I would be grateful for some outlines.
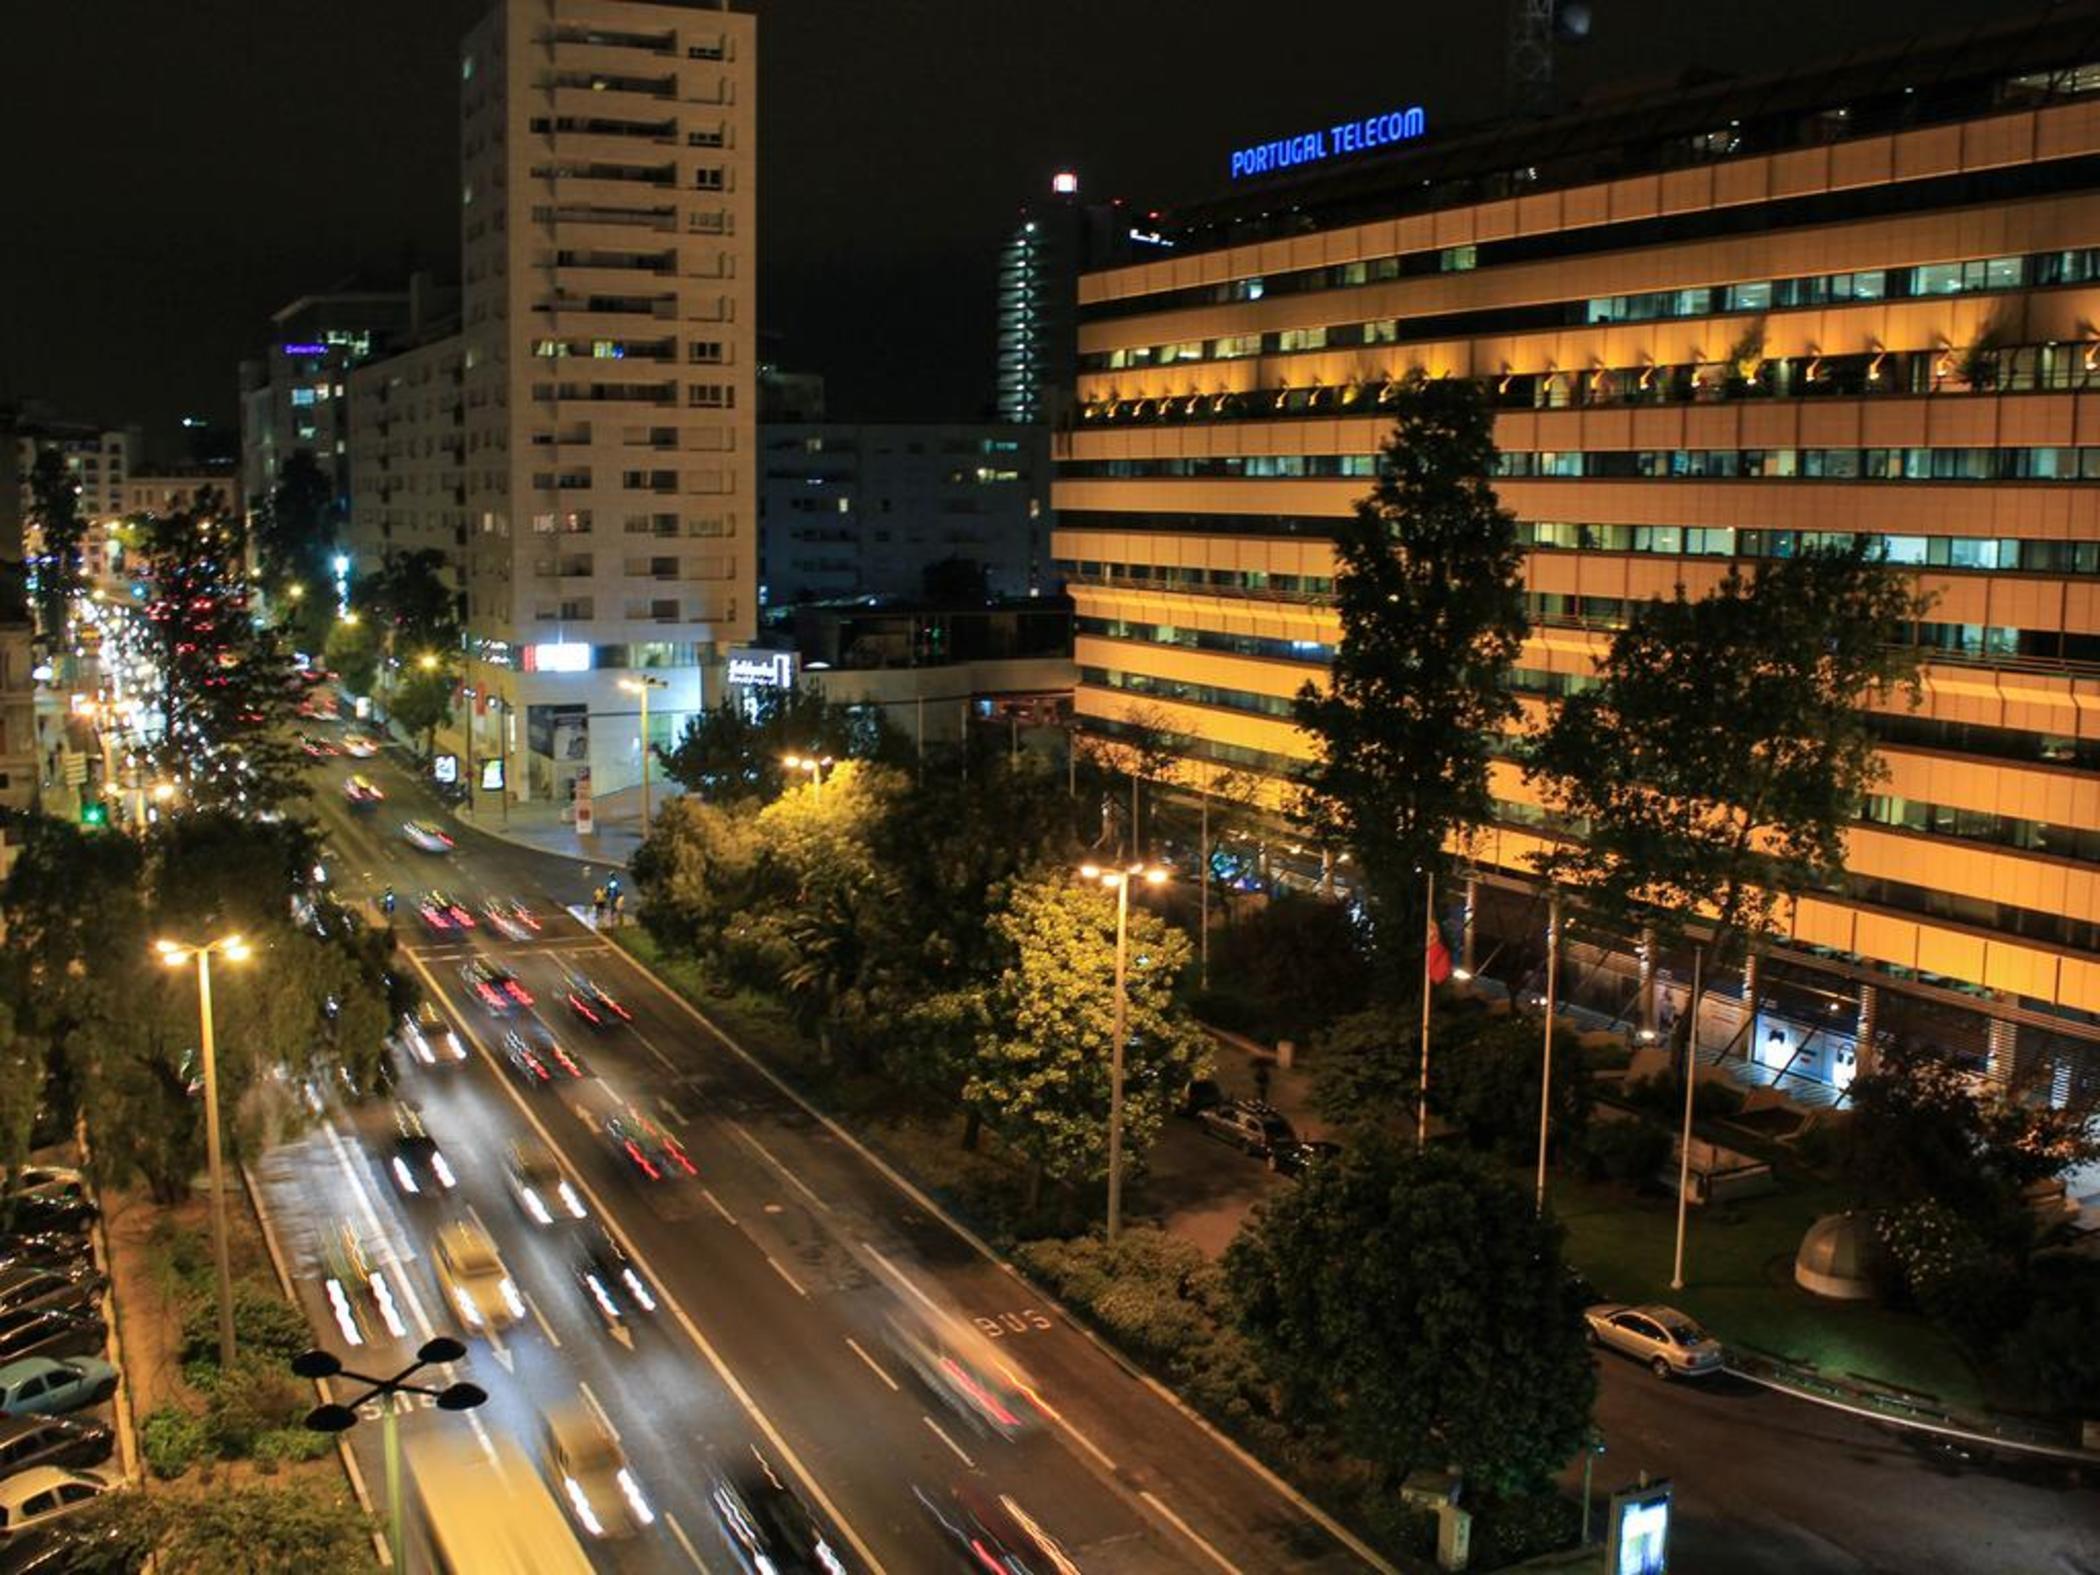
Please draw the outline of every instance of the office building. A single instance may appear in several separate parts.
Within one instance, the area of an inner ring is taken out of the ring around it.
[[[1645,598],[1709,591],[1729,568],[1864,534],[1937,599],[1913,635],[1925,664],[1923,703],[1874,713],[1887,773],[1852,829],[1843,883],[1800,900],[1722,1036],[1770,1074],[1808,1077],[1834,1097],[1887,1037],[1935,1046],[2032,1097],[2090,1100],[2100,1085],[2100,324],[2100,20],[2085,5],[1828,69],[1630,99],[1551,119],[1454,134],[1387,116],[1375,151],[1356,122],[1302,141],[1308,162],[1188,215],[1172,256],[1081,280],[1074,429],[1059,439],[1056,553],[1076,603],[1082,722],[1113,735],[1140,705],[1162,713],[1199,764],[1285,775],[1312,747],[1291,721],[1293,694],[1320,675],[1338,640],[1329,529],[1371,487],[1389,389],[1410,371],[1482,379],[1498,396],[1499,497],[1521,520],[1533,630],[1512,677],[1531,717],[1588,680],[1615,627]],[[1516,766],[1499,763],[1494,824],[1479,829],[1469,921],[1539,914],[1528,876],[1550,833]],[[1680,989],[1689,956],[1663,961]]]
[[[241,500],[251,512],[272,496],[286,461],[297,451],[310,452],[329,479],[338,511],[347,513],[353,491],[346,398],[349,372],[370,359],[434,336],[457,311],[458,291],[437,285],[428,274],[415,274],[402,289],[342,288],[299,298],[274,314],[263,357],[241,364]]]
[[[25,462],[34,452],[20,431],[20,411],[0,406],[0,808],[17,813],[34,808],[38,800],[40,749],[36,728],[33,627],[27,599],[24,534]],[[0,816],[0,880],[11,869],[22,836],[11,815]]]
[[[1049,195],[1025,204],[999,255],[997,267],[994,411],[1000,421],[1013,424],[1055,423],[1074,383],[1075,309],[1079,276],[1089,270],[1105,268],[1165,247],[1168,240],[1157,232],[1157,215],[1146,215],[1136,221],[1121,202],[1088,203],[1081,200],[1079,174],[1065,169],[1052,176]]]
[[[1040,429],[985,423],[819,423],[766,423],[758,429],[763,456],[760,490],[760,597],[769,609],[810,601],[874,597],[915,599],[929,592],[927,573],[937,565],[974,566],[992,597],[1022,597],[1040,591],[1048,566],[1048,458]],[[967,583],[967,570],[943,583]]]
[[[124,484],[138,461],[142,443],[139,428],[105,429],[95,424],[47,418],[31,409],[18,416],[10,445],[15,449],[19,480],[16,486],[26,512],[32,475],[39,453],[55,450],[75,485],[80,516],[91,521],[107,519],[121,514]]]
[[[636,688],[646,679],[667,686],[648,706],[656,740],[669,742],[703,698],[702,669],[755,627],[755,17],[711,5],[590,0],[503,0],[468,37],[461,55],[467,660],[478,725],[476,756],[500,755],[514,795],[565,800],[586,768],[597,798],[640,779]]]

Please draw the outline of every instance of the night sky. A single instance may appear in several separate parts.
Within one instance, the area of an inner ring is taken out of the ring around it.
[[[1168,206],[1215,193],[1230,146],[1413,102],[1427,107],[1431,134],[1501,103],[1502,4],[1355,0],[1288,6],[1242,0],[1062,0],[760,0],[761,328],[779,337],[782,362],[828,376],[834,415],[875,418],[975,417],[990,398],[992,258],[1017,206],[1065,162],[1084,172],[1086,195]],[[8,175],[0,247],[0,396],[41,395],[70,416],[147,427],[150,447],[172,453],[178,414],[234,420],[237,361],[261,348],[270,311],[359,271],[396,275],[412,262],[457,277],[456,44],[482,0],[80,0],[8,7],[0,46],[0,142]],[[1679,0],[1593,0],[1594,38],[1563,56],[1565,83],[1667,77],[1692,64],[1753,73],[1783,67],[1795,48],[1818,57],[1996,13],[1969,0],[1794,0],[1698,5]]]

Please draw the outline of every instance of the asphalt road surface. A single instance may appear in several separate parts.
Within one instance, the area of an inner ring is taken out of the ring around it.
[[[913,1494],[964,1485],[1017,1502],[1089,1572],[1338,1570],[1364,1567],[1288,1490],[1259,1473],[1103,1351],[717,1038],[696,1015],[565,911],[607,872],[460,830],[453,854],[422,854],[399,834],[403,819],[440,818],[406,771],[386,760],[324,763],[313,773],[334,885],[353,902],[393,886],[408,959],[469,1046],[465,1063],[406,1069],[403,1089],[445,1150],[460,1185],[445,1199],[404,1195],[387,1168],[388,1107],[320,1096],[316,1126],[258,1166],[274,1225],[326,1343],[353,1368],[389,1372],[430,1332],[471,1334],[466,1368],[492,1399],[465,1419],[419,1406],[402,1414],[401,1429],[506,1432],[536,1456],[539,1413],[568,1401],[595,1407],[619,1437],[659,1517],[640,1537],[593,1550],[607,1570],[735,1569],[709,1503],[714,1465],[755,1447],[781,1468],[832,1525],[850,1567],[910,1571],[965,1567]],[[889,1316],[921,1306],[949,1308],[980,1328],[1030,1378],[1047,1420],[1015,1440],[977,1428],[919,1380],[885,1341]],[[552,1146],[590,1209],[626,1239],[661,1306],[616,1339],[573,1278],[565,1230],[528,1220],[503,1182],[504,1154],[520,1138]],[[430,1265],[430,1239],[441,1221],[475,1217],[497,1241],[528,1315],[494,1337],[461,1331]],[[415,895],[434,886],[477,908],[488,895],[520,899],[542,918],[538,936],[508,941],[484,923],[463,937],[430,936],[414,917]],[[386,1281],[400,1335],[367,1298],[353,1345],[327,1285],[327,1243],[347,1222]],[[698,1175],[651,1184],[618,1154],[603,1119],[623,1107],[640,1111],[687,1147]],[[536,1017],[583,1066],[586,1077],[529,1089],[507,1070],[501,1036]],[[565,1010],[557,985],[571,969],[595,977],[633,1011],[632,1025],[592,1032]],[[536,1001],[499,1019],[478,1004],[459,971],[476,954],[501,960]],[[340,790],[352,768],[378,780],[390,797],[374,810],[351,811]],[[378,1425],[351,1435],[376,1498],[384,1495]]]

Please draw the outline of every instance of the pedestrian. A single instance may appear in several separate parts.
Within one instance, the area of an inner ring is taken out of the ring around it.
[[[1253,1068],[1253,1077],[1255,1092],[1255,1102],[1266,1105],[1269,1098],[1271,1085],[1272,1069],[1270,1061],[1265,1058],[1256,1058]]]
[[[624,924],[624,914],[625,892],[615,892],[611,899],[611,911],[614,927],[619,927]]]
[[[603,885],[594,888],[592,897],[593,919],[594,926],[602,924],[604,917],[607,901],[607,893]]]

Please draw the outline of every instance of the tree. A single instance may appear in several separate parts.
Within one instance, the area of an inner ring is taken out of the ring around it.
[[[157,745],[159,769],[182,784],[185,803],[205,807],[232,806],[250,814],[277,809],[288,799],[304,793],[303,761],[292,738],[295,676],[278,634],[255,623],[245,574],[246,536],[238,518],[227,513],[216,489],[200,489],[188,505],[143,521],[139,540],[155,592],[145,611],[166,725]]]
[[[435,734],[438,728],[450,724],[457,681],[453,662],[449,657],[434,655],[427,665],[421,656],[406,667],[390,698],[389,709],[392,720],[411,732],[424,734],[426,756],[435,753]]]
[[[306,601],[322,605],[333,578],[331,559],[336,549],[341,510],[332,482],[310,449],[294,449],[281,468],[278,482],[258,516],[256,552],[264,584],[275,594],[295,584],[304,587]]]
[[[1624,927],[1643,922],[1673,931],[1698,914],[1711,923],[1710,972],[1718,972],[1772,928],[1783,904],[1834,882],[1843,872],[1846,830],[1882,769],[1864,709],[1906,691],[1916,701],[1919,663],[1908,629],[1929,607],[1908,578],[1883,562],[1862,540],[1852,545],[1764,563],[1752,580],[1734,569],[1708,597],[1650,601],[1616,635],[1591,687],[1568,697],[1529,753],[1526,770],[1558,817],[1585,825],[1584,837],[1539,861],[1545,874],[1577,884],[1592,907]]]
[[[761,691],[749,708],[728,697],[692,718],[672,750],[658,752],[666,773],[688,792],[719,802],[775,799],[790,780],[782,758],[792,754],[901,763],[907,756],[901,739],[875,708],[835,704],[813,686]]]
[[[329,630],[324,649],[324,661],[352,695],[370,695],[379,670],[381,643],[379,630],[361,616],[338,619]]]
[[[762,892],[761,847],[755,806],[746,802],[719,804],[688,793],[664,803],[656,814],[647,837],[630,861],[642,924],[661,945],[719,962],[732,961],[734,944],[758,910]]]
[[[990,593],[986,566],[980,561],[956,555],[926,565],[922,571],[922,594],[929,603],[949,606],[976,606],[988,601]]]
[[[1456,1465],[1475,1486],[1504,1494],[1542,1487],[1585,1440],[1596,1381],[1581,1331],[1580,1302],[1562,1263],[1562,1229],[1550,1215],[1536,1214],[1531,1196],[1484,1161],[1439,1147],[1420,1153],[1374,1137],[1263,1204],[1228,1251],[1224,1265],[1242,1328],[1281,1387],[1289,1413],[1334,1431],[1343,1445],[1383,1471],[1390,1485],[1412,1469]]]
[[[1421,952],[1422,873],[1441,869],[1449,836],[1492,818],[1488,776],[1498,733],[1519,711],[1503,681],[1527,633],[1516,522],[1498,503],[1488,479],[1495,457],[1492,402],[1482,385],[1463,379],[1428,380],[1414,374],[1403,384],[1395,406],[1396,427],[1382,448],[1377,486],[1337,530],[1335,591],[1342,634],[1325,690],[1308,683],[1297,698],[1296,720],[1318,745],[1318,759],[1302,772],[1300,816],[1355,852],[1385,989],[1399,995],[1415,990]]]
[[[29,477],[29,518],[40,534],[41,550],[36,567],[36,601],[42,633],[55,647],[64,643],[72,601],[84,587],[82,543],[86,526],[79,513],[78,485],[57,448],[39,447]]]
[[[353,584],[350,599],[352,609],[387,634],[387,642],[406,664],[426,653],[443,655],[458,649],[462,630],[460,597],[450,584],[446,555],[435,549],[419,549],[411,553],[387,553],[378,571]]]
[[[980,1036],[961,1091],[965,1102],[1032,1162],[1031,1194],[1044,1176],[1065,1182],[1105,1175],[1114,1005],[1116,898],[1098,886],[1058,873],[1014,882],[992,923],[1013,953],[986,1000],[987,1030]],[[1186,936],[1133,901],[1128,916],[1124,1134],[1125,1163],[1139,1169],[1176,1097],[1190,1079],[1207,1074],[1210,1057],[1206,1038],[1175,997],[1175,985],[1191,954]]]

